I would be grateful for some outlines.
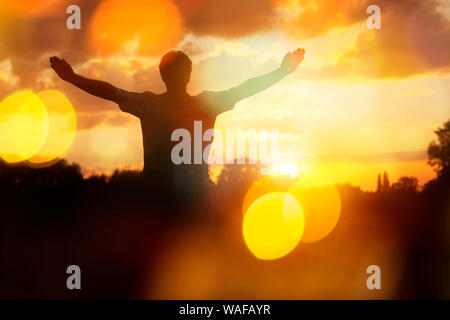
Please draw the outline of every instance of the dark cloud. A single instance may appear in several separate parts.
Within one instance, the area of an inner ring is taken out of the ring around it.
[[[210,35],[222,37],[239,37],[272,28],[276,18],[276,14],[274,5],[274,1],[260,0],[241,0],[237,1],[223,0],[210,0],[197,10],[191,13],[186,15],[186,22],[189,29],[195,33],[202,35]]]
[[[78,63],[86,60],[90,56],[86,49],[85,31],[88,27],[88,22],[100,0],[93,0],[91,1],[83,0],[78,2],[82,10],[82,30],[70,30],[66,28],[66,20],[68,16],[65,11],[66,5],[71,1],[65,1],[61,2],[58,11],[53,10],[52,15],[44,17],[18,17],[10,18],[3,24],[5,25],[0,31],[0,37],[2,40],[0,47],[0,61],[6,58],[10,59],[13,67],[13,73],[21,78],[21,86],[32,86],[38,74],[44,69],[48,67],[48,55],[56,53],[68,59],[73,63]]]

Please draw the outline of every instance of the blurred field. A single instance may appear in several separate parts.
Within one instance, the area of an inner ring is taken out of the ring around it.
[[[421,192],[409,193],[400,191],[382,192],[365,192],[349,185],[337,186],[342,200],[341,217],[335,229],[326,238],[311,244],[300,243],[288,256],[272,261],[257,260],[246,247],[242,234],[242,205],[244,196],[255,177],[252,170],[224,170],[216,185],[212,185],[210,209],[191,216],[182,210],[157,203],[139,183],[139,174],[135,172],[117,172],[110,178],[99,176],[83,179],[77,166],[61,162],[50,168],[32,169],[22,165],[1,165],[0,181],[2,208],[1,247],[0,252],[1,298],[54,298],[75,299],[98,298],[181,299],[375,299],[448,297],[448,237],[446,232],[448,207],[448,179],[433,180]],[[66,290],[66,267],[72,264],[80,265],[82,272],[82,291]],[[381,266],[381,290],[368,290],[366,268],[372,264]]]

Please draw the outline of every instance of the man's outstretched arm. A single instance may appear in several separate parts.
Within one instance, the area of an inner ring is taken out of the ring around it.
[[[297,69],[298,65],[302,62],[304,58],[305,50],[300,48],[292,52],[287,53],[283,59],[279,68],[267,74],[250,79],[246,81],[238,86],[228,90],[233,100],[239,101],[240,100],[249,97],[267,89],[288,75],[292,73]]]
[[[73,70],[69,63],[68,63],[63,59],[54,56],[50,58],[50,65],[52,69],[56,72],[61,79],[66,81],[70,83],[84,91],[92,95],[108,100],[120,103],[119,89],[108,83],[107,82],[89,79],[76,74]]]
[[[228,90],[215,92],[205,91],[198,96],[204,103],[210,107],[215,114],[219,114],[232,109],[237,102],[243,99],[247,98],[267,89],[288,75],[295,71],[304,58],[305,50],[300,48],[295,51],[287,53],[283,59],[279,68],[267,74],[250,79],[239,85]]]

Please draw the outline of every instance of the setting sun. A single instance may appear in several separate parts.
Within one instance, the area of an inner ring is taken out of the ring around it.
[[[290,163],[284,163],[280,165],[279,169],[279,173],[282,175],[288,175],[292,177],[294,177],[298,176],[298,170],[299,172],[298,166],[295,165]]]

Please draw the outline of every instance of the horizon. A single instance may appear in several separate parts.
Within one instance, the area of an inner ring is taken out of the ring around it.
[[[320,174],[321,178],[319,180],[326,185],[329,183],[336,185],[336,187],[348,185],[352,187],[358,188],[363,192],[377,192],[377,181],[378,175],[383,175],[386,171],[391,186],[401,178],[405,177],[410,178],[417,178],[419,183],[417,188],[420,192],[427,183],[438,178],[436,171],[433,170],[434,176],[423,183],[415,176],[406,174],[402,175],[397,178],[392,176],[388,170],[380,170],[373,178],[373,183],[375,187],[371,189],[364,188],[364,186],[356,184],[351,181],[343,181],[337,182],[326,179],[323,179],[323,171],[312,168],[307,171],[301,168],[295,167],[295,174],[292,173],[292,163],[284,163],[280,166],[279,171],[268,174],[259,174],[252,182],[262,181],[266,179],[273,181],[288,179],[292,183],[296,183],[293,181],[301,181],[303,177]],[[63,163],[67,166],[79,166],[81,177],[85,180],[94,177],[99,177],[104,176],[107,181],[114,175],[129,172],[140,174],[142,173],[141,168],[135,168],[125,165],[122,167],[115,168],[111,171],[107,172],[100,170],[87,170],[78,163],[63,158],[53,161],[52,165]],[[216,187],[219,183],[219,178],[223,171],[223,167],[233,165],[244,167],[255,166],[261,169],[261,164],[251,164],[246,162],[241,164],[233,163],[235,164],[210,165],[209,170],[210,180]],[[32,170],[46,169],[50,167],[46,166],[37,166],[27,162],[9,163],[0,157],[0,160],[8,167],[20,166],[29,168]]]

